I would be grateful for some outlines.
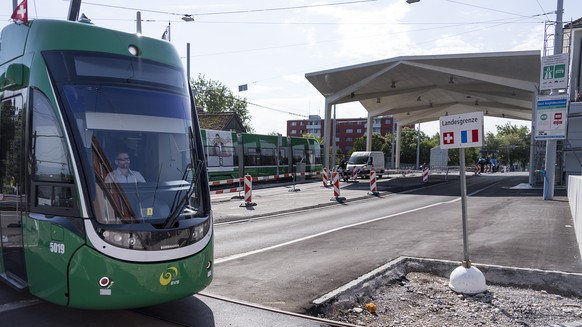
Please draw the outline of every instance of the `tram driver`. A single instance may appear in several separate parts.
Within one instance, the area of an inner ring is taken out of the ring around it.
[[[106,176],[105,183],[144,183],[146,182],[143,176],[137,171],[129,169],[130,159],[127,151],[122,151],[117,154],[114,160],[117,168],[111,172]]]

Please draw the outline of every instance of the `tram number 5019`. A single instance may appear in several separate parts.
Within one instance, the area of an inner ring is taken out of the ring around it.
[[[65,244],[62,243],[50,242],[50,252],[53,253],[64,254],[65,252]]]

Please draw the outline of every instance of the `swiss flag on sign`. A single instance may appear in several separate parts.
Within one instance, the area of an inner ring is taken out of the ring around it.
[[[454,132],[444,132],[443,135],[443,144],[454,144]]]
[[[15,21],[19,21],[23,23],[27,23],[28,21],[27,6],[27,0],[23,0],[17,7],[14,11],[10,19],[14,19]]]

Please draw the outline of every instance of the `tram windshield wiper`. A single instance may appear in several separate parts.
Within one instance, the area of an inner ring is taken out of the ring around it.
[[[196,166],[192,167],[193,173],[192,179],[189,188],[184,197],[183,196],[177,205],[173,205],[170,216],[166,220],[163,226],[164,229],[172,228],[175,224],[180,216],[183,212],[191,197],[199,181],[199,177],[204,167],[204,162],[195,158],[193,152],[194,151],[190,151],[191,161],[192,163],[196,162]],[[190,149],[193,149],[193,135],[192,128],[189,128],[189,137]],[[185,177],[187,175],[188,168],[185,173]]]

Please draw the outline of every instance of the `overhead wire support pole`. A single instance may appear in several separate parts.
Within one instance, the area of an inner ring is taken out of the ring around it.
[[[546,140],[546,154],[544,186],[543,200],[552,200],[554,196],[554,190],[556,175],[555,177],[557,149],[557,140]],[[557,0],[556,22],[554,40],[554,55],[562,53],[563,49],[563,0]]]

